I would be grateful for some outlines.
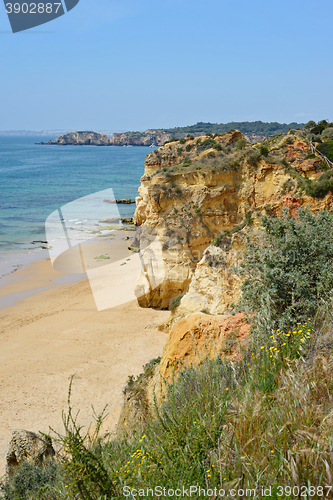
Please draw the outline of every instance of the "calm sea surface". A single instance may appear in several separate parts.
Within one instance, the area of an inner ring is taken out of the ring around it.
[[[135,198],[144,170],[144,158],[152,149],[148,147],[105,147],[83,146],[49,146],[35,145],[35,142],[46,141],[51,137],[12,137],[0,136],[0,254],[34,251],[37,247],[32,241],[45,240],[45,220],[53,211],[78,198],[112,187],[115,198]],[[121,217],[133,216],[135,205],[118,205]]]

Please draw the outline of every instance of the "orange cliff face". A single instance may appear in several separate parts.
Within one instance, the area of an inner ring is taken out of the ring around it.
[[[185,294],[179,307],[184,313],[204,309],[206,300],[213,313],[223,313],[239,295],[239,281],[233,277],[230,268],[241,258],[244,236],[248,228],[244,228],[217,247],[209,247],[218,234],[234,230],[244,222],[247,210],[253,211],[254,229],[260,225],[260,215],[265,213],[279,215],[285,205],[295,214],[299,207],[309,205],[311,210],[321,210],[332,205],[332,196],[329,192],[324,199],[314,199],[299,192],[294,174],[314,179],[321,175],[319,169],[322,161],[318,158],[307,158],[311,152],[309,144],[301,133],[282,136],[270,141],[268,157],[260,154],[260,144],[247,143],[240,131],[233,131],[216,137],[208,136],[171,142],[147,155],[145,162],[145,173],[141,180],[134,219],[138,226],[155,228],[161,244],[165,277],[155,289],[145,274],[140,276],[137,285],[137,293],[139,304],[144,307],[168,308],[172,298]],[[205,251],[217,254],[214,258],[223,262],[215,276],[216,266],[211,265]],[[192,299],[187,301],[186,292],[191,292]]]

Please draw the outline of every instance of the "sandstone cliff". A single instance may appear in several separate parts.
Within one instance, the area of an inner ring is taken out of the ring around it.
[[[111,140],[104,134],[100,134],[95,132],[82,131],[78,132],[73,132],[57,137],[53,143],[50,139],[47,144],[50,145],[86,145],[107,146],[111,145]],[[40,144],[44,144],[43,142]]]
[[[158,130],[148,130],[144,132],[134,132],[118,133],[114,133],[111,141],[113,145],[118,146],[150,146],[154,144],[158,146],[161,146],[172,137],[172,134],[170,133]]]
[[[293,210],[308,204],[314,211],[331,205],[332,197],[330,193],[323,199],[314,199],[301,192],[298,184],[300,179],[314,179],[320,176],[323,165],[321,159],[312,155],[308,141],[301,133],[292,131],[287,135],[266,141],[264,150],[261,144],[249,144],[238,130],[217,136],[206,136],[199,138],[173,141],[147,155],[145,162],[145,173],[141,180],[134,221],[139,226],[154,228],[161,242],[165,277],[155,289],[145,274],[140,277],[137,288],[140,306],[167,308],[172,298],[190,292],[191,300],[184,298],[181,303],[184,312],[207,308],[214,313],[223,313],[237,297],[239,290],[236,278],[231,276],[230,268],[242,249],[241,235],[234,235],[228,242],[223,238],[221,250],[209,249],[210,258],[204,253],[217,235],[234,230],[244,222],[248,210],[253,212],[254,226],[258,224],[258,217],[261,213],[278,214],[285,204]],[[219,252],[222,262],[223,273],[216,271],[207,261],[215,258],[214,253]],[[208,284],[214,282],[218,285],[209,299]],[[144,288],[148,293],[141,295]],[[199,298],[200,293],[204,299]]]

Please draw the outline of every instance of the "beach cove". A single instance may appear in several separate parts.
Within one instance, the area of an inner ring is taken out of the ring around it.
[[[49,432],[49,427],[62,432],[62,411],[66,410],[70,378],[74,375],[72,401],[75,408],[80,411],[80,424],[87,426],[93,421],[92,405],[98,414],[107,405],[108,418],[102,432],[112,432],[115,428],[123,401],[123,390],[129,376],[139,374],[144,364],[160,355],[167,335],[157,330],[157,325],[168,316],[168,312],[140,308],[135,300],[98,312],[87,275],[62,265],[60,270],[53,269],[47,249],[42,249],[45,238],[45,221],[52,211],[78,198],[110,187],[117,198],[135,198],[144,167],[144,157],[151,148],[96,148],[88,146],[81,149],[52,147],[41,150],[31,138],[2,138],[0,146],[0,173],[2,182],[0,218],[0,347],[0,397],[3,405],[0,420],[0,477],[5,471],[6,456],[13,429],[24,429],[35,432]],[[108,252],[107,246],[115,236],[114,231],[101,231],[88,244],[88,256],[95,266],[106,262],[95,258]],[[116,234],[126,247],[126,256],[123,250],[119,255],[122,276],[130,275],[129,261],[132,253],[127,250],[127,240],[134,236],[133,232],[120,229]],[[135,205],[119,205],[120,217],[132,217]],[[104,209],[112,211],[112,205],[106,203]]]
[[[2,297],[24,291],[30,294],[12,306],[0,309],[0,397],[3,405],[0,420],[0,474],[5,473],[5,458],[13,429],[48,432],[50,427],[57,431],[62,432],[62,411],[66,409],[70,378],[74,375],[72,402],[75,408],[80,411],[80,423],[86,427],[93,422],[92,404],[98,414],[108,404],[107,413],[109,414],[102,432],[114,432],[123,401],[123,390],[130,375],[138,375],[145,363],[161,355],[166,338],[166,334],[157,330],[157,325],[167,317],[170,312],[141,308],[133,301],[102,311],[97,311],[88,278],[72,283],[60,284],[53,280],[66,279],[65,275],[54,270],[48,258],[36,261],[16,272],[14,278],[0,289],[0,302]],[[43,291],[32,293],[42,287]]]

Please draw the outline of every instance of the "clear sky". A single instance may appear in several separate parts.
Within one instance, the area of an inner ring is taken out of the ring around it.
[[[327,119],[333,120],[333,67],[332,36],[333,0],[252,0],[103,0],[80,0],[79,4],[65,15],[47,24],[25,32],[12,34],[4,5],[0,3],[0,130],[16,129],[37,130],[47,129],[94,130],[144,130],[148,128],[190,125],[200,121],[221,122],[254,120],[288,122]]]

